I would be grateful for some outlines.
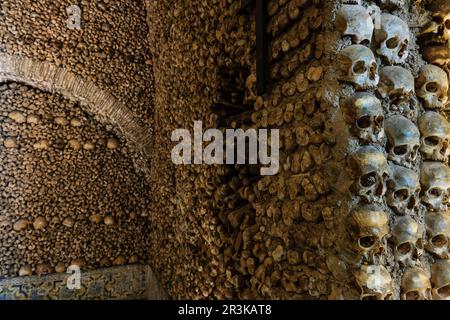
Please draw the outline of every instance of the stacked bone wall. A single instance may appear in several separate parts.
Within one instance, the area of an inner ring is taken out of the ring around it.
[[[446,104],[441,102],[448,93],[442,94],[435,69],[431,72],[418,51],[417,41],[424,19],[418,4],[406,1],[381,1],[378,8],[368,3],[362,3],[363,9],[358,19],[363,22],[369,12],[373,19],[373,33],[370,44],[362,41],[365,28],[354,28],[356,22],[345,12],[351,12],[357,5],[353,3],[342,7],[336,18],[337,29],[348,41],[337,55],[342,73],[337,78],[352,86],[350,98],[339,93],[341,111],[352,135],[347,161],[352,183],[350,187],[352,198],[344,223],[350,237],[347,244],[339,248],[341,258],[336,261],[347,267],[353,275],[337,292],[345,298],[348,288],[354,287],[362,299],[440,299],[446,293],[437,293],[448,273],[448,263],[440,260],[448,258],[448,200],[449,172],[447,167],[449,134],[447,121],[440,114]],[[372,285],[375,279],[380,285],[377,289]],[[346,255],[345,247],[354,252]],[[431,279],[440,279],[439,284]],[[356,47],[361,43],[367,47]]]
[[[426,215],[425,225],[427,241],[426,248],[433,257],[430,261],[431,265],[430,271],[431,275],[432,297],[436,299],[448,299],[448,290],[450,282],[450,257],[449,253],[450,225],[449,207],[450,177],[449,158],[450,152],[449,147],[450,133],[449,114],[450,106],[449,101],[450,93],[449,89],[450,75],[450,2],[442,0],[438,1],[426,1],[416,10],[421,18],[421,28],[418,32],[418,42],[425,64],[416,80],[417,95],[421,98],[422,104],[428,112],[419,121],[419,130],[421,131],[422,153],[423,158],[430,162],[433,161],[438,169],[434,171],[432,179],[424,175],[424,180],[429,180],[423,194],[428,204],[428,211]]]
[[[82,111],[77,104],[69,101],[58,95],[50,94],[16,83],[11,83],[0,86],[2,138],[2,187],[2,255],[1,276],[27,275],[33,271],[39,274],[55,272],[55,267],[68,267],[73,261],[81,261],[83,268],[92,269],[117,264],[126,264],[130,257],[139,258],[144,262],[147,253],[148,225],[145,216],[148,209],[148,200],[142,196],[148,191],[143,174],[134,172],[133,159],[128,156],[129,151],[124,141],[119,140],[111,130],[96,121],[93,116]]]
[[[161,275],[161,282],[173,298],[206,298],[210,296],[215,285],[214,274],[222,274],[213,255],[215,242],[219,240],[216,236],[216,223],[210,207],[201,205],[202,191],[194,181],[204,176],[209,179],[212,168],[200,166],[176,166],[172,164],[170,154],[173,144],[170,140],[172,130],[179,128],[192,128],[193,120],[203,120],[206,127],[208,110],[212,102],[215,79],[215,57],[218,50],[215,37],[216,17],[220,15],[221,7],[209,1],[201,2],[173,1],[148,1],[149,20],[152,52],[154,56],[155,90],[155,121],[159,127],[155,135],[155,139],[151,170],[153,214],[150,218],[152,239],[149,250],[149,259],[156,272]]]
[[[321,62],[324,57],[326,41],[319,36],[323,21],[322,14],[323,5],[318,1],[269,1],[270,19],[267,32],[273,39],[270,44],[271,88],[267,97],[255,97],[255,36],[254,10],[239,15],[240,1],[221,1],[194,5],[173,2],[151,6],[151,20],[156,22],[153,28],[159,42],[155,43],[156,113],[157,122],[164,124],[158,135],[164,149],[157,153],[159,161],[153,161],[155,173],[167,176],[155,195],[156,199],[174,199],[154,216],[154,226],[171,225],[170,229],[158,228],[158,236],[165,237],[167,251],[156,248],[150,251],[152,261],[172,296],[194,298],[326,298],[331,290],[329,284],[331,276],[320,248],[332,248],[333,240],[329,236],[333,226],[333,209],[327,205],[331,190],[327,180],[333,169],[327,165],[333,157],[331,148],[336,142],[327,124],[330,114],[319,89],[324,72]],[[173,166],[169,160],[170,131],[176,128],[192,128],[192,120],[203,120],[205,128],[282,128],[282,170],[276,177],[260,178],[258,167],[242,165],[209,167],[191,166]],[[239,111],[222,108],[224,102],[234,105]],[[296,36],[300,30],[304,32],[299,40]],[[191,31],[186,25],[195,26]]]
[[[40,0],[38,1],[2,1],[0,8],[1,12],[0,29],[0,51],[13,55],[19,55],[39,61],[47,61],[73,72],[84,79],[92,81],[101,88],[109,92],[148,122],[152,114],[152,90],[153,86],[152,63],[147,40],[148,28],[146,22],[146,11],[142,1],[76,1],[58,1]],[[81,10],[81,29],[68,29],[68,20],[72,15],[66,10],[73,5],[77,5]]]
[[[95,113],[89,101],[76,101],[72,92],[66,92],[65,88],[58,93],[57,84],[48,79],[44,86],[35,79],[23,79],[30,73],[26,70],[17,77],[2,76],[0,87],[2,179],[1,188],[1,276],[23,276],[64,271],[70,264],[78,264],[83,270],[132,263],[146,263],[149,237],[149,185],[145,174],[146,158],[129,143],[123,130],[138,117],[142,128],[150,128],[153,109],[153,93],[152,62],[147,43],[146,11],[143,3],[134,1],[21,1],[3,1],[0,5],[0,45],[2,73],[12,68],[7,62],[20,57],[29,65],[40,66],[33,70],[39,80],[57,67],[59,74],[69,74],[79,83],[93,83],[90,88],[111,94],[112,98],[105,102],[117,101],[113,106],[121,104],[121,110],[108,110],[114,116],[127,108],[132,117],[123,119],[124,123],[110,123],[108,118]],[[68,29],[67,22],[69,17],[68,6],[77,4],[81,10],[81,29]],[[48,87],[50,92],[40,90]]]
[[[159,136],[164,146],[169,145],[170,132],[175,128],[191,128],[193,120],[203,120],[207,127],[226,128],[279,128],[281,145],[280,172],[274,177],[260,177],[258,167],[245,165],[214,167],[175,167],[161,158],[156,172],[166,174],[165,184],[155,196],[160,199],[174,198],[167,218],[173,227],[167,236],[168,246],[176,248],[177,253],[155,262],[171,294],[176,297],[214,298],[363,299],[401,299],[431,298],[433,270],[438,270],[441,285],[446,277],[445,262],[434,267],[448,249],[446,169],[438,159],[432,159],[424,145],[436,145],[448,139],[445,121],[440,120],[444,129],[427,137],[429,108],[417,87],[424,64],[416,39],[428,17],[418,3],[398,1],[344,1],[349,7],[337,2],[273,0],[268,2],[269,21],[266,30],[269,37],[268,60],[270,76],[268,93],[261,97],[256,96],[255,37],[254,11],[240,12],[240,1],[207,2],[197,6],[172,2],[153,6],[160,29],[154,29],[161,42],[154,47],[162,50],[156,59],[157,91],[156,108],[165,129]],[[425,169],[429,160],[436,161],[438,178],[433,178]],[[429,180],[438,179],[438,189],[429,186]],[[195,32],[188,29],[186,25],[195,25]],[[192,81],[180,81],[186,75]]]

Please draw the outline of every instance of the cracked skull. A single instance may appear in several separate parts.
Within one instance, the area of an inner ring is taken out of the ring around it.
[[[416,81],[417,94],[423,101],[425,108],[432,109],[441,109],[445,107],[447,103],[448,99],[447,93],[448,95],[449,84],[447,74],[444,70],[439,67],[434,65],[429,64],[424,66],[419,76]]]
[[[368,202],[381,201],[386,189],[385,182],[387,175],[387,161],[384,154],[373,146],[363,146],[350,156],[349,161],[349,166],[353,176],[354,182],[352,186],[352,191]]]
[[[379,142],[384,136],[384,113],[380,101],[373,94],[362,92],[357,92],[355,96],[344,100],[342,105],[344,110],[345,120],[351,127],[352,134],[361,140],[367,142]]]
[[[450,217],[448,213],[439,213],[429,212],[426,216],[426,226],[428,241],[425,246],[426,250],[433,254],[439,258],[444,259],[449,259],[449,249],[450,227]]]
[[[387,195],[386,199],[389,206],[398,214],[402,215],[413,212],[419,202],[420,186],[418,174],[412,170],[396,165],[391,165],[389,168],[389,177],[387,183]]]
[[[401,287],[401,300],[432,300],[431,292],[431,288],[430,277],[423,269],[416,267],[405,270],[402,280]]]
[[[410,40],[409,27],[403,20],[396,16],[389,14],[381,14],[381,22],[380,29],[375,29],[375,38],[378,45],[377,53],[389,64],[401,64],[405,62],[408,56],[408,45]]]
[[[359,5],[343,5],[339,11],[336,18],[336,28],[342,35],[347,36],[351,36],[353,43],[357,44],[361,44],[368,45],[371,43],[374,27],[372,19],[365,8]]]
[[[363,265],[359,270],[355,272],[354,276],[358,287],[360,292],[360,298],[363,300],[390,300],[392,297],[392,279],[389,273],[384,266],[376,265]]]
[[[421,167],[420,180],[422,188],[421,197],[422,202],[427,206],[429,210],[436,211],[444,211],[448,209],[449,194],[450,188],[450,168],[441,162],[431,161],[425,161]]]
[[[388,217],[385,212],[378,208],[363,207],[355,210],[351,213],[349,222],[350,230],[349,230],[353,240],[353,249],[360,254],[367,256],[369,254],[375,255],[383,252],[386,246],[386,236],[388,233]]]
[[[432,265],[431,270],[431,280],[433,287],[432,292],[434,300],[450,300],[450,260],[438,260]]]
[[[450,154],[450,150],[449,146],[450,140],[450,125],[445,117],[436,112],[430,111],[422,115],[418,120],[418,124],[421,135],[421,145],[420,150],[423,156],[427,160],[434,160],[446,162],[448,161]]]
[[[411,167],[413,162],[416,160],[420,144],[420,134],[418,128],[410,120],[403,116],[399,115],[394,115],[386,120],[385,127],[386,135],[388,139],[387,147],[388,153],[388,159],[391,160],[397,164],[402,165],[407,167]]]
[[[394,255],[396,260],[406,265],[419,257],[422,253],[423,249],[422,236],[422,232],[419,225],[415,220],[408,216],[398,217],[392,231],[392,239],[395,245],[394,250]]]
[[[378,67],[374,55],[370,49],[362,45],[352,45],[340,51],[338,58],[338,64],[342,72],[341,80],[349,82],[355,85],[357,89],[364,89],[375,88],[379,82]]]

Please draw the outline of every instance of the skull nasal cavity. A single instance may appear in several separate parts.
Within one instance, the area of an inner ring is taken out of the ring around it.
[[[374,173],[370,173],[361,177],[360,182],[363,187],[369,187],[373,186],[376,182],[376,174]]]
[[[356,62],[353,68],[354,73],[358,74],[362,74],[366,72],[367,70],[366,63],[363,61],[361,60]]]
[[[359,238],[359,243],[361,247],[366,248],[370,248],[375,244],[375,240],[374,237],[366,236],[368,237],[364,237],[360,239]]]
[[[398,37],[396,36],[394,37],[393,37],[387,40],[386,44],[387,48],[392,49],[397,48],[399,44],[400,41]]]
[[[370,117],[371,116],[364,116],[359,119],[358,118],[357,124],[359,128],[364,129],[369,128],[371,124]]]

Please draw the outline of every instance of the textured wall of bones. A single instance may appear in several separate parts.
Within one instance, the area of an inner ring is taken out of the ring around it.
[[[449,250],[450,223],[448,209],[450,181],[448,141],[449,1],[380,0],[376,1],[268,0],[270,87],[268,94],[259,98],[255,93],[255,23],[250,12],[238,14],[240,0],[146,1],[149,40],[143,3],[132,1],[78,1],[83,13],[81,31],[69,31],[65,24],[68,1],[3,1],[0,5],[0,52],[51,63],[93,83],[126,106],[151,128],[153,153],[141,155],[127,145],[126,133],[63,95],[11,79],[0,86],[2,160],[0,275],[43,273],[63,270],[70,262],[93,268],[105,265],[132,263],[146,257],[174,298],[218,298],[357,299],[364,298],[441,299],[449,296],[450,273]],[[274,177],[259,177],[257,166],[174,166],[170,159],[172,129],[190,127],[194,120],[202,120],[207,128],[281,128],[281,171]],[[153,165],[143,172],[134,168],[149,163]]]
[[[447,297],[450,280],[448,256],[449,235],[448,194],[450,186],[448,160],[449,125],[446,116],[448,89],[448,1],[364,1],[268,0],[269,20],[267,32],[271,37],[269,58],[271,83],[269,93],[261,98],[255,95],[254,35],[255,25],[248,13],[238,14],[240,1],[212,0],[194,3],[174,1],[148,2],[150,30],[154,41],[156,87],[155,116],[163,129],[156,134],[156,147],[169,145],[170,129],[192,125],[192,119],[205,121],[208,127],[281,128],[281,172],[273,177],[259,177],[257,168],[249,166],[207,167],[174,167],[162,156],[153,162],[155,172],[165,176],[154,196],[163,204],[170,200],[171,205],[154,211],[155,233],[167,243],[163,251],[154,244],[150,256],[172,297],[328,299],[441,299]]]
[[[23,276],[64,271],[69,264],[79,264],[84,270],[108,266],[147,262],[149,231],[147,217],[150,211],[149,198],[150,188],[146,175],[148,154],[139,152],[148,145],[151,129],[153,89],[152,64],[147,41],[148,31],[145,8],[142,2],[130,1],[14,1],[5,0],[0,3],[0,153],[1,161],[0,204],[0,276]],[[67,7],[76,3],[82,10],[80,31],[67,29]]]

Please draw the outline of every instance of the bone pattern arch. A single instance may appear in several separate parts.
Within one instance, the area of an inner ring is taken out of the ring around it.
[[[145,125],[138,117],[135,113],[128,108],[109,93],[101,89],[92,82],[87,81],[68,70],[47,62],[33,60],[29,58],[0,53],[0,83],[11,81],[16,82],[23,83],[47,92],[60,94],[73,101],[77,101],[90,112],[97,116],[103,121],[110,123],[117,128],[134,147],[148,157],[150,150],[150,134]]]

